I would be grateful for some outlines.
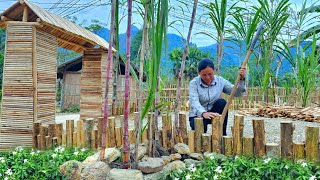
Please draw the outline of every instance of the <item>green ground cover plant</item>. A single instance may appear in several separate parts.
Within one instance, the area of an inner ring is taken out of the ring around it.
[[[87,157],[93,154],[95,152],[89,149],[85,149],[57,147],[51,150],[42,151],[38,150],[29,149],[25,149],[21,147],[17,147],[17,148],[11,151],[5,152],[0,152],[0,179],[8,180],[21,179],[38,179],[36,180],[45,179],[66,179],[59,173],[59,166],[65,162],[71,160],[83,161]]]
[[[176,171],[172,173],[167,175],[166,179],[172,179],[176,180],[180,179],[185,180],[192,179],[203,180],[207,179],[228,180],[242,179],[261,180],[273,179],[290,180],[294,179],[307,180],[314,180],[320,178],[320,166],[312,163],[303,162],[299,163],[295,163],[291,161],[277,158],[253,158],[234,156],[236,157],[226,157],[222,155],[212,155],[205,159],[204,161],[197,165],[192,164],[184,171]]]

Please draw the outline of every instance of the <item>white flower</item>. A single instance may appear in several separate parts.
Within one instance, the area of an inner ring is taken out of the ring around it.
[[[52,158],[55,158],[57,155],[58,154],[52,154]]]
[[[18,153],[15,151],[13,151],[12,154],[15,155]]]
[[[216,172],[220,174],[222,173],[222,171],[221,166],[219,166],[215,169],[215,173]]]
[[[308,164],[305,162],[304,161],[301,165],[302,167],[306,167]]]
[[[65,150],[63,146],[60,150],[60,152],[63,152]]]
[[[60,150],[60,147],[56,147],[54,151],[57,152]]]
[[[284,168],[286,169],[290,169],[289,168],[286,164]]]
[[[195,164],[189,164],[191,165],[187,168],[190,170],[194,168],[195,166]]]
[[[75,151],[74,154],[76,156],[80,153],[77,151]]]
[[[179,180],[179,178],[174,178],[174,180]]]
[[[8,180],[8,177],[5,177],[4,180]]]
[[[33,151],[31,152],[30,153],[31,157],[32,156],[36,153]]]
[[[16,148],[17,151],[22,151],[24,149],[20,146],[19,146],[17,147]]]
[[[308,179],[311,180],[316,180],[317,179],[316,176],[312,176]]]
[[[12,170],[10,169],[8,169],[5,173],[10,176],[11,174],[12,176]]]
[[[189,173],[186,177],[186,180],[191,179],[191,175]]]
[[[24,159],[24,163],[28,162],[28,159]]]
[[[4,157],[0,157],[0,161],[1,163],[5,163],[5,161]],[[1,177],[1,176],[0,175],[0,177]]]
[[[0,177],[2,177],[2,174],[0,172]]]
[[[190,170],[193,172],[197,171],[196,170],[196,167],[195,167]]]
[[[270,157],[266,159],[264,161],[265,165],[266,164],[272,159]]]
[[[40,153],[40,150],[37,150],[36,153]]]
[[[235,161],[236,160],[239,158],[237,154],[235,157]]]
[[[253,168],[257,171],[259,171],[259,168]]]
[[[211,160],[215,159],[214,155],[211,155],[210,158]]]
[[[84,148],[82,148],[81,151],[82,152],[86,151],[86,149]]]
[[[216,180],[218,179],[218,176],[216,174],[213,179]]]

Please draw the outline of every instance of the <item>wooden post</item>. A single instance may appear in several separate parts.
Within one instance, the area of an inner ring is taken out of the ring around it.
[[[195,133],[195,152],[200,153],[201,151],[201,137],[204,132],[204,130],[203,119],[201,118],[196,118],[194,119]]]
[[[33,124],[33,148],[39,148],[39,146],[37,136],[39,135],[41,123],[40,122],[36,122],[34,123]]]
[[[203,152],[212,152],[211,147],[211,135],[206,133],[202,134],[202,146]]]
[[[109,124],[107,133],[109,134],[109,147],[115,147],[116,145],[115,138],[116,140],[115,135],[115,117],[110,117],[109,116],[108,121]]]
[[[231,156],[233,154],[232,143],[232,137],[228,136],[223,136],[223,145],[224,149],[223,151],[224,155],[229,156]]]
[[[319,128],[317,127],[306,127],[306,140],[305,144],[306,160],[308,161],[312,161],[316,162],[319,161]]]
[[[265,135],[264,120],[253,120],[253,124],[254,142],[254,152],[257,157],[264,157],[266,155],[265,140]]]
[[[266,143],[266,155],[269,157],[279,157],[280,153],[280,148],[279,144],[275,143]]]
[[[78,120],[77,123],[77,146],[80,147],[84,147],[84,144],[81,142],[83,142],[82,137],[83,139],[82,131],[83,133],[83,122],[82,120]]]
[[[294,143],[293,146],[294,160],[297,161],[305,158],[305,144],[303,143]]]
[[[41,136],[40,145],[40,149],[42,150],[46,149],[46,137],[48,133],[48,126],[46,125],[41,125],[40,128],[40,138]]]
[[[292,121],[282,121],[281,124],[281,156],[282,158],[293,159],[293,129]]]
[[[164,139],[163,142],[166,142],[166,146],[165,144],[164,147],[166,150],[172,148],[174,144],[174,140],[172,136],[172,120],[170,116],[166,114],[162,116],[162,121],[163,129],[164,133],[163,138]]]
[[[193,130],[189,130],[188,133],[188,145],[190,152],[190,153],[194,153],[195,151],[195,146],[194,142],[195,144],[195,138],[194,140],[195,136],[195,131]]]
[[[234,115],[234,119],[233,134],[233,154],[236,155],[242,155],[243,132],[244,122],[244,116],[242,115]]]
[[[243,137],[243,155],[245,156],[252,157],[254,154],[253,139],[253,137]]]
[[[63,125],[62,123],[58,123],[60,124],[56,124],[56,129],[55,127],[56,131],[55,134],[57,138],[57,142],[60,147],[62,144],[62,139]]]
[[[159,137],[159,143],[162,148],[163,146],[163,129],[159,129],[158,131]]]
[[[91,145],[93,149],[97,149],[98,147],[98,130],[96,129],[95,128],[92,132],[92,140]]]
[[[187,140],[188,142],[187,137],[188,139],[187,134],[187,126],[186,113],[181,113],[180,111],[179,116],[179,129],[180,135],[179,139],[181,140],[181,138],[183,142],[180,143],[184,143],[187,144]]]
[[[73,138],[74,126],[74,120],[66,120],[66,126],[67,142],[67,146],[70,146],[71,147],[73,143],[72,142]]]
[[[72,145],[73,147],[77,147],[78,146],[77,141],[77,135],[78,137],[77,132],[73,132],[72,140],[73,138],[72,142],[73,144]]]
[[[98,137],[97,138],[98,142],[98,146],[101,147],[102,141],[102,127],[103,117],[99,117],[98,120],[98,127],[97,125],[98,131]],[[114,109],[113,105],[112,107],[112,111]]]
[[[116,145],[117,147],[121,147],[122,145],[122,138],[121,127],[115,127],[116,141]]]
[[[223,127],[222,128],[223,122],[220,121],[221,117],[222,116],[217,116],[213,118],[212,119],[212,151],[217,153],[221,153],[222,151],[222,141],[223,131],[222,133]]]
[[[87,147],[91,147],[92,135],[91,137],[94,123],[94,119],[92,118],[87,118],[86,121],[85,129],[86,131],[86,145]]]
[[[52,139],[52,143],[53,147],[57,147],[58,145],[57,137],[53,137]]]
[[[148,140],[148,128],[147,128],[143,131],[142,136],[142,142],[144,142]]]

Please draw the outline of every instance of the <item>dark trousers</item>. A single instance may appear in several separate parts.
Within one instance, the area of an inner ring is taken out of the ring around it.
[[[222,114],[224,108],[226,104],[226,101],[223,99],[218,99],[214,104],[212,108],[211,108],[209,112],[215,112],[221,114]],[[224,120],[223,125],[223,135],[226,136],[226,132],[228,116],[228,111],[227,113]],[[204,133],[208,132],[207,131],[207,125],[212,123],[211,119],[203,119],[204,129]],[[193,130],[195,129],[194,124],[194,118],[196,117],[189,117],[189,120],[192,131]]]

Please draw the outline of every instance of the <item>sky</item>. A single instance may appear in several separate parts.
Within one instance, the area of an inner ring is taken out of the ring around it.
[[[56,14],[64,17],[69,16],[77,16],[78,22],[87,21],[88,23],[92,20],[98,20],[106,24],[106,28],[110,28],[110,0],[29,0],[31,2]],[[173,33],[178,35],[182,35],[186,39],[189,27],[193,3],[193,0],[184,0],[187,7],[181,8],[182,4],[176,0],[171,0],[170,5],[171,9],[169,15],[169,22],[176,22],[168,30],[169,33]],[[212,22],[202,15],[206,12],[202,5],[210,1],[211,0],[199,0],[196,18],[193,30],[192,31],[191,42],[195,43],[199,47],[208,46],[216,42],[212,39],[205,35],[199,32],[216,33]],[[120,12],[119,16],[123,17],[120,26],[120,33],[125,33],[127,24],[126,23],[127,13],[126,4],[120,8]],[[141,29],[143,20],[136,9],[137,5],[135,4],[132,6],[134,7],[132,20],[133,24]],[[1,13],[18,1],[16,0],[0,0],[0,13]],[[295,10],[301,8],[302,0],[289,0]],[[309,5],[316,1],[310,0],[308,2]],[[253,0],[254,4],[257,0]],[[320,1],[316,4],[320,5]]]

